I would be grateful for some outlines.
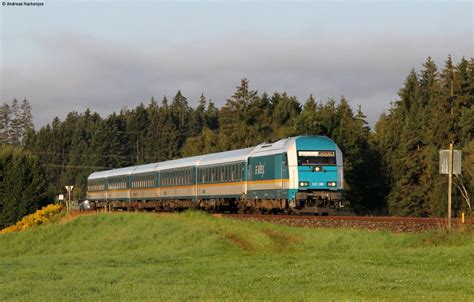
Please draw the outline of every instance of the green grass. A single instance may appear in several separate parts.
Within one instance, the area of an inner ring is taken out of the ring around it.
[[[0,300],[42,301],[85,300],[91,301],[132,300],[306,300],[351,300],[474,301],[474,232],[404,234],[344,229],[302,229],[264,223],[248,222],[218,218],[202,213],[189,212],[182,214],[165,215],[143,214],[104,214],[83,216],[66,223],[43,226],[17,233],[0,235]]]

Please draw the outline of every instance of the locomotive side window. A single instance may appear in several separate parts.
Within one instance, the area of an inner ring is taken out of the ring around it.
[[[298,165],[300,166],[315,165],[336,165],[336,159],[335,152],[333,151],[298,151]]]

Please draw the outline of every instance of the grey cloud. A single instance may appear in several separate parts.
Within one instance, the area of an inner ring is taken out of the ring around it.
[[[472,53],[472,39],[469,33],[448,36],[429,36],[375,35],[360,37],[341,36],[267,37],[236,35],[231,38],[220,38],[183,43],[138,45],[101,40],[85,35],[60,35],[36,38],[36,42],[40,50],[34,63],[11,60],[2,67],[2,100],[26,97],[31,100],[34,110],[35,124],[40,127],[51,121],[56,114],[63,119],[68,111],[81,111],[88,107],[102,114],[108,114],[125,106],[132,107],[153,95],[159,99],[165,94],[171,97],[180,88],[194,106],[201,92],[221,106],[234,91],[241,78],[246,77],[250,80],[251,87],[262,92],[284,91],[297,96],[302,103],[312,92],[319,99],[325,100],[329,97],[339,98],[343,94],[354,107],[361,104],[372,125],[384,109],[388,109],[390,100],[394,99],[410,69],[414,67],[418,69],[428,56],[433,56],[441,69],[448,54],[452,54],[455,60]]]

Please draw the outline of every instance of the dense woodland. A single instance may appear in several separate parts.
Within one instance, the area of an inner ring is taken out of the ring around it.
[[[104,118],[90,110],[80,113],[71,111],[63,121],[56,117],[51,123],[36,131],[32,127],[31,109],[26,99],[20,107],[16,100],[0,107],[0,141],[3,146],[0,155],[0,213],[0,226],[10,224],[23,215],[44,203],[50,202],[70,184],[76,185],[75,198],[85,197],[87,176],[94,171],[160,161],[251,146],[295,135],[325,135],[335,140],[344,153],[346,198],[350,201],[354,211],[363,214],[386,214],[408,216],[440,216],[446,213],[447,177],[438,172],[439,149],[447,149],[450,141],[454,141],[455,148],[463,151],[462,179],[455,178],[456,185],[464,184],[469,195],[474,191],[474,59],[454,63],[449,56],[441,70],[429,57],[419,71],[411,70],[399,92],[399,100],[392,101],[390,110],[383,113],[373,129],[369,127],[361,107],[353,110],[346,99],[319,101],[312,95],[302,102],[285,92],[259,93],[244,78],[222,108],[218,108],[202,94],[194,109],[180,90],[169,100],[166,96],[159,102],[152,96],[149,102],[130,109],[123,109]],[[15,178],[28,177],[28,173],[41,176],[29,195],[19,194],[24,190],[14,182]],[[454,214],[468,207],[457,189],[454,189]],[[29,165],[31,172],[16,167]]]

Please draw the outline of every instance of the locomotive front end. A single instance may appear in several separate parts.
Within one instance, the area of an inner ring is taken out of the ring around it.
[[[293,180],[296,182],[294,200],[290,203],[290,207],[297,212],[320,213],[325,214],[336,210],[343,207],[343,163],[342,152],[332,140],[326,137],[320,136],[315,137],[300,137],[296,139],[296,163],[297,179]]]

